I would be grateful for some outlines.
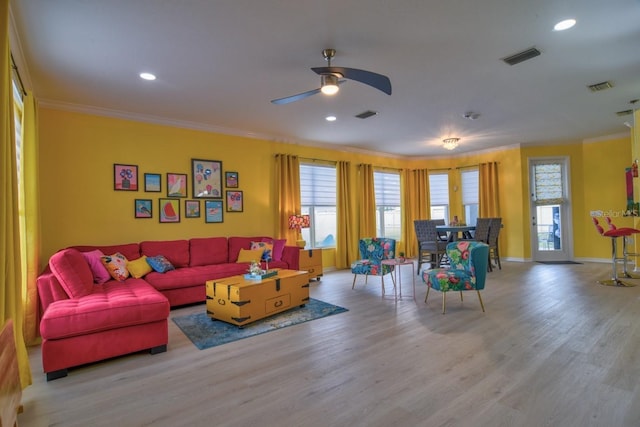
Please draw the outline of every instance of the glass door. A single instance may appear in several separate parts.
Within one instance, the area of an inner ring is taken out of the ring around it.
[[[572,259],[571,210],[568,175],[568,158],[535,158],[529,160],[531,207],[531,226],[532,260],[537,261],[567,261]]]

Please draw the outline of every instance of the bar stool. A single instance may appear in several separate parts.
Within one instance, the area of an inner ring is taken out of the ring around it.
[[[623,276],[627,278],[640,278],[630,274],[627,269],[627,264],[630,256],[636,257],[640,254],[632,253],[628,252],[628,236],[635,234],[640,233],[640,230],[634,228],[626,227],[617,228],[612,222],[610,217],[604,217],[608,225],[610,230],[618,230],[624,233],[623,238]]]
[[[631,235],[631,232],[620,229],[612,229],[605,231],[599,223],[596,217],[592,217],[593,222],[600,235],[610,238],[612,243],[612,279],[599,281],[597,283],[608,286],[618,286],[631,287],[636,285],[622,281],[618,278],[617,267],[617,262],[621,261],[624,263],[626,259],[625,257],[619,258],[617,254],[617,241],[618,237],[623,237]]]

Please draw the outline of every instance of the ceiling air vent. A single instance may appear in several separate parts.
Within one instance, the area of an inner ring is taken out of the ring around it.
[[[633,110],[631,109],[627,110],[625,110],[616,112],[617,117],[618,116],[622,116],[631,115],[633,112]]]
[[[605,82],[602,82],[587,86],[591,92],[596,92],[601,91],[612,88],[613,84],[612,83],[608,81],[603,81]]]
[[[362,119],[365,119],[375,115],[377,115],[377,113],[376,111],[368,110],[356,115],[355,117]]]
[[[510,56],[501,59],[507,64],[512,66],[525,61],[533,58],[540,55],[542,53],[534,47],[528,49]]]

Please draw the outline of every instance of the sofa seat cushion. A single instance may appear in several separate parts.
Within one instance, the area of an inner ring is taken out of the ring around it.
[[[154,272],[150,273],[145,276],[145,280],[155,288],[160,291],[197,286],[204,286],[206,281],[235,275],[244,274],[248,268],[248,264],[237,264],[221,264],[205,266],[182,268],[167,272],[162,274]]]
[[[142,279],[129,279],[124,282],[109,281],[100,286],[94,286],[91,294],[79,298],[56,301],[50,304],[44,313],[40,325],[40,331],[43,339],[49,340],[89,334],[107,330],[159,321],[168,318],[170,308],[168,299]]]

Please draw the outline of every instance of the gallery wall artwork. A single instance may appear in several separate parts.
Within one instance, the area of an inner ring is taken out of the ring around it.
[[[222,198],[222,162],[214,160],[192,159],[192,176],[193,198]]]

